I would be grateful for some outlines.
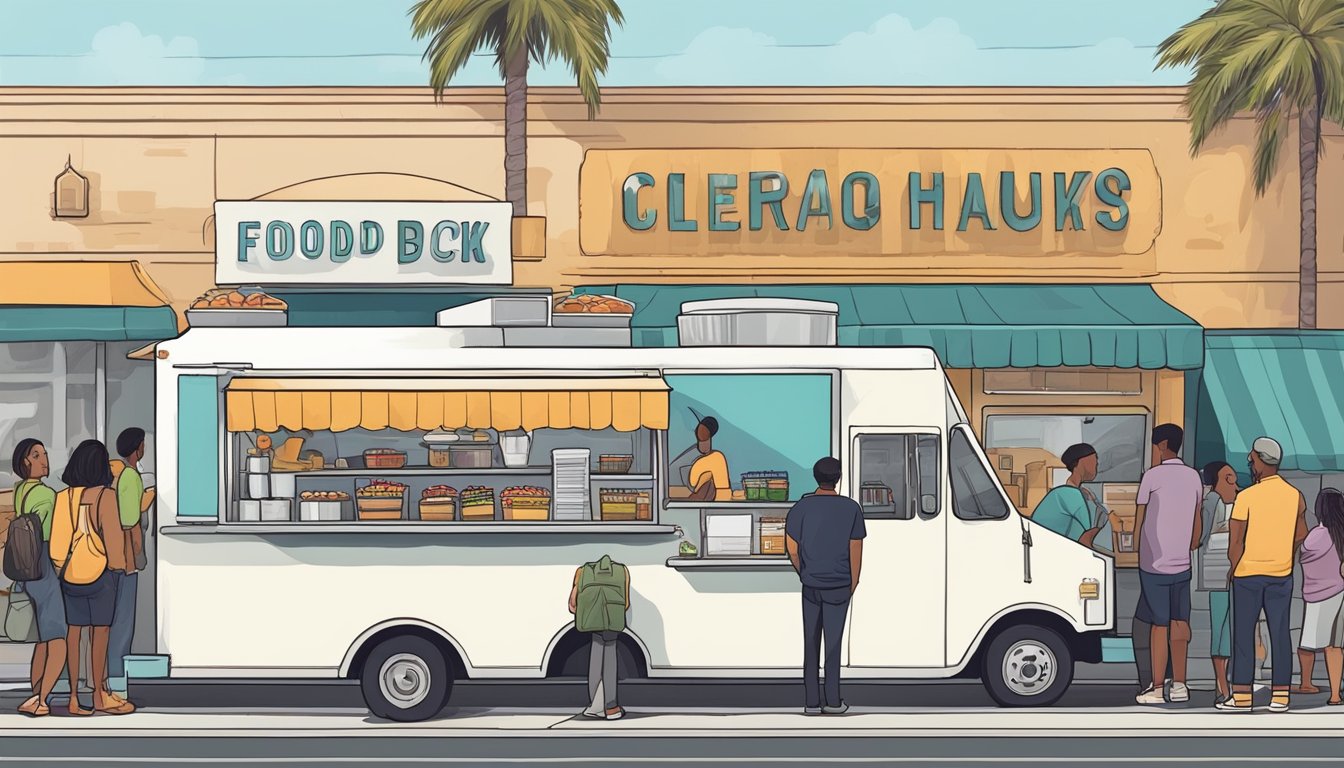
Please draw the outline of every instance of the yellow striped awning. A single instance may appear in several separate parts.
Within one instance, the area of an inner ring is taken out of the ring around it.
[[[381,379],[347,378],[234,378],[226,389],[226,424],[229,431],[323,430],[342,431],[353,429],[416,431],[492,428],[499,431],[542,428],[634,431],[642,428],[668,429],[669,387],[660,376],[557,378],[403,378]]]

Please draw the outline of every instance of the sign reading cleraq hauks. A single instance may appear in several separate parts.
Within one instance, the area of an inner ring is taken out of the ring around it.
[[[500,202],[392,202],[220,201],[215,203],[216,283],[223,285],[251,284],[268,285],[401,285],[510,284],[512,280],[511,205]]]
[[[587,153],[581,172],[580,242],[584,253],[620,255],[703,254],[807,255],[821,259],[827,253],[863,255],[970,254],[1036,255],[1145,253],[1152,245],[1161,225],[1161,185],[1152,157],[1147,150],[1047,149],[714,149],[710,150],[594,150]]]

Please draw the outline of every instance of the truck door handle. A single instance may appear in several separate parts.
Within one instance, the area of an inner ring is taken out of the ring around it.
[[[1022,538],[1024,565],[1024,583],[1032,584],[1031,563],[1031,557],[1032,539],[1029,527],[1024,526],[1022,530]]]

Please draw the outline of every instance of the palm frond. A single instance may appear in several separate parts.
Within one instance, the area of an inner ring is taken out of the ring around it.
[[[1254,184],[1257,195],[1263,195],[1272,180],[1277,168],[1279,156],[1283,142],[1283,134],[1288,122],[1285,105],[1278,103],[1263,111],[1257,118],[1256,142],[1253,157],[1253,172]]]
[[[411,10],[413,35],[418,39],[430,38],[424,57],[430,63],[430,83],[438,99],[448,84],[468,63],[472,54],[481,49],[497,50],[503,33],[504,14],[510,0],[420,0]]]

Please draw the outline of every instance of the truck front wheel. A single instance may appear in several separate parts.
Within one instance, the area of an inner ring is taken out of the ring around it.
[[[994,637],[984,654],[981,678],[989,694],[1000,707],[1041,707],[1053,705],[1064,693],[1072,682],[1073,660],[1068,644],[1053,630],[1039,626],[1020,625],[1007,628]]]
[[[448,664],[442,652],[430,640],[412,635],[402,635],[386,639],[373,648],[363,666],[360,678],[363,696],[370,711],[376,717],[401,722],[418,722],[437,716],[447,703],[453,683]]]

